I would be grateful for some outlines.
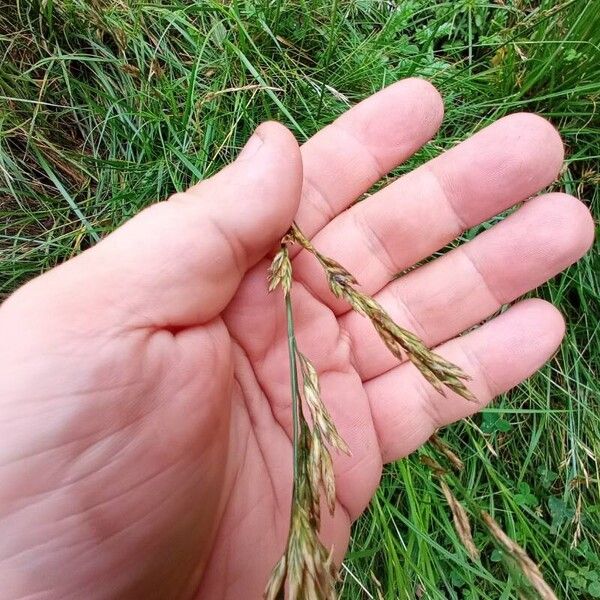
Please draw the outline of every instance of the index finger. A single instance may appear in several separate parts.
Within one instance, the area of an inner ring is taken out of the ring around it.
[[[302,198],[297,215],[299,226],[308,237],[312,237],[333,218],[344,210],[388,172],[408,158],[436,134],[443,117],[443,102],[439,93],[430,83],[422,79],[410,78],[393,84],[356,105],[312,137],[301,148],[304,171]]]

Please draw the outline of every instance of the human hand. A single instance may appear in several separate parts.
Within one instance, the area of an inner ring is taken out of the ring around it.
[[[294,312],[299,346],[319,370],[324,399],[353,456],[334,456],[338,505],[334,519],[324,520],[324,540],[342,560],[352,523],[366,506],[378,484],[383,463],[403,457],[424,442],[436,428],[464,417],[533,373],[553,354],[563,336],[564,324],[557,310],[543,300],[524,300],[467,335],[457,336],[577,260],[591,244],[594,225],[584,205],[566,194],[547,194],[528,201],[519,211],[465,245],[392,282],[393,275],[434,253],[464,231],[538,192],[555,179],[563,161],[562,143],[553,127],[536,115],[510,115],[354,206],[356,198],[434,135],[442,119],[442,99],[427,82],[411,79],[397,83],[350,110],[299,149],[291,134],[275,123],[263,124],[235,163],[186,192],[147,209],[89,251],[21,287],[0,309],[2,340],[0,382],[0,598],[258,598],[285,543],[289,523],[292,453],[285,315],[279,293],[267,294],[268,255],[294,218],[321,252],[340,261],[400,324],[412,330],[473,377],[470,387],[481,404],[438,395],[409,364],[397,364],[366,321],[330,295],[320,268],[305,251],[294,257]]]

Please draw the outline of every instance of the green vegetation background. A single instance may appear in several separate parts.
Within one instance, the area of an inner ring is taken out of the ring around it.
[[[512,110],[538,111],[560,128],[567,148],[565,167],[555,188],[577,195],[599,216],[600,90],[600,1],[459,0],[454,2],[354,0],[189,0],[84,0],[0,1],[0,11],[0,294],[6,295],[19,284],[84,249],[150,203],[213,173],[233,158],[254,127],[264,119],[279,119],[302,141],[354,103],[392,82],[414,74],[432,79],[445,97],[446,119],[437,138],[394,174],[401,174]],[[443,430],[441,436],[464,460],[465,470],[448,477],[454,493],[469,508],[486,508],[538,563],[560,598],[600,598],[600,384],[598,380],[600,312],[600,257],[597,250],[536,292],[559,306],[568,319],[568,334],[559,352],[541,372],[476,417]],[[480,564],[469,559],[454,530],[451,515],[436,480],[421,458],[437,452],[428,446],[407,459],[386,468],[381,488],[367,513],[354,527],[352,544],[341,574],[343,598],[509,599],[529,596],[526,584],[474,515],[474,538],[481,551]],[[502,216],[465,234],[467,240]]]

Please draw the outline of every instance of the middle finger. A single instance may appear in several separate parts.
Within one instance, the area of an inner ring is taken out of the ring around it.
[[[570,195],[555,193],[535,198],[504,220],[467,243],[390,283],[374,297],[389,310],[391,317],[401,325],[418,334],[428,346],[437,345],[478,324],[506,304],[541,284],[576,261],[587,251],[593,240],[594,226],[590,213],[583,203]],[[382,343],[369,321],[351,310],[339,318],[339,323],[352,342],[354,364],[364,382],[394,367],[398,361]]]
[[[460,144],[342,213],[317,234],[312,240],[318,250],[338,261],[356,277],[363,291],[371,295],[383,288],[395,274],[411,266],[444,246],[461,233],[536,193],[555,179],[563,162],[563,147],[559,135],[550,123],[534,114],[518,113],[501,119]],[[316,297],[324,301],[338,314],[346,313],[348,306],[330,294],[320,266],[305,250],[294,259],[294,273]]]

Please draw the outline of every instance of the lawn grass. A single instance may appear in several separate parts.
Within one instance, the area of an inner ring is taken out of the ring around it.
[[[555,187],[581,197],[600,216],[600,7],[597,1],[460,0],[456,2],[352,0],[224,1],[14,0],[0,3],[0,293],[5,296],[19,284],[88,247],[145,206],[211,174],[233,158],[256,125],[266,119],[279,119],[303,141],[352,104],[395,80],[414,75],[429,77],[445,95],[446,117],[438,137],[394,173],[402,173],[465,138],[493,120],[518,109],[540,112],[560,128],[567,148],[565,167]],[[600,598],[600,384],[598,380],[600,345],[600,256],[597,250],[535,293],[557,304],[568,320],[568,334],[559,352],[541,372],[476,417],[445,429],[439,436],[464,460],[463,472],[448,471],[448,483],[459,500],[472,512],[475,542],[481,552],[481,562],[471,562],[455,531],[437,479],[423,462],[424,455],[448,464],[431,445],[386,468],[380,489],[366,515],[354,526],[352,546],[342,571],[343,598],[511,599],[531,596],[526,583],[477,518],[478,509],[486,509],[537,562],[560,598]],[[464,235],[474,237],[489,222]]]

